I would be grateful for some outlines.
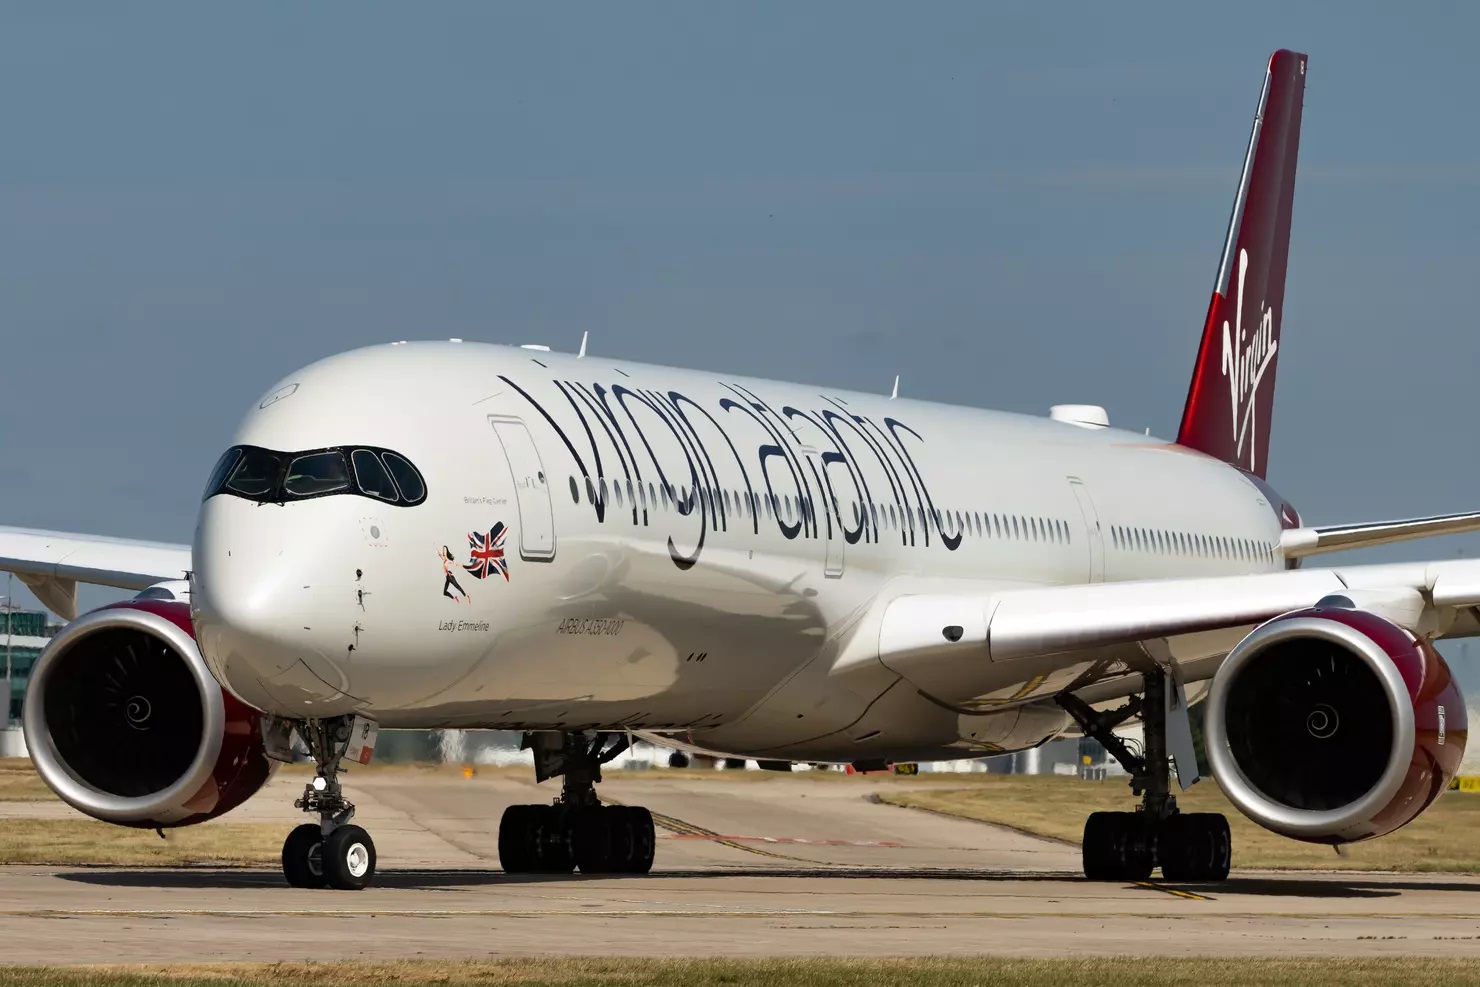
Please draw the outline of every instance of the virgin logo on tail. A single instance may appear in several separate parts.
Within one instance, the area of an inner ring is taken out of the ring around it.
[[[1260,385],[1266,372],[1274,363],[1278,345],[1275,333],[1273,308],[1262,308],[1259,323],[1251,338],[1243,319],[1246,272],[1249,264],[1247,250],[1239,248],[1238,289],[1234,327],[1225,319],[1222,329],[1222,372],[1229,382],[1232,435],[1240,461],[1245,447],[1256,431],[1256,412]],[[1251,447],[1249,469],[1258,472]]]

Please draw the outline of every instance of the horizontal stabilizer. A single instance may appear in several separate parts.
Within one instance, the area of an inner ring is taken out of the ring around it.
[[[1284,530],[1280,546],[1286,558],[1299,558],[1328,552],[1380,546],[1404,541],[1480,530],[1480,511],[1400,520],[1318,527],[1303,527]]]

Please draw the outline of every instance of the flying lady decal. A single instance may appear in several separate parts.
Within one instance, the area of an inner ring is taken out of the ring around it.
[[[442,546],[438,552],[444,576],[443,596],[456,602],[463,603],[470,603],[470,598],[458,583],[452,569],[456,563],[448,546]]]

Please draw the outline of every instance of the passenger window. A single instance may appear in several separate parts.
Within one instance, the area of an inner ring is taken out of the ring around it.
[[[389,452],[383,452],[381,458],[398,486],[402,500],[412,504],[421,502],[426,496],[425,486],[418,471],[409,461],[397,454]]]
[[[351,463],[359,490],[377,498],[394,502],[397,498],[396,488],[389,474],[377,455],[369,450],[357,449],[351,453]],[[572,478],[572,490],[576,489]]]
[[[349,477],[343,454],[337,450],[300,456],[290,463],[284,485],[285,493],[295,497],[311,497],[348,489]]]

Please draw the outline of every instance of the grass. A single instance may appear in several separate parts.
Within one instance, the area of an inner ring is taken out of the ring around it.
[[[0,967],[0,987],[142,987],[146,985],[180,985],[314,987],[366,984],[502,987],[781,987],[850,987],[854,985],[907,983],[921,987],[972,987],[1007,983],[1035,987],[1113,983],[1120,987],[1151,985],[1249,985],[1253,987],[1316,984],[1386,985],[1420,983],[1433,987],[1474,983],[1474,962],[1465,958],[1143,958],[1115,957],[1072,959],[943,958],[904,959],[612,959],[547,957],[480,962],[431,962],[213,965],[84,968]]]
[[[286,828],[280,824],[213,822],[167,831],[163,840],[153,831],[116,826],[84,818],[54,820],[10,819],[0,821],[0,863],[50,865],[179,866],[197,864],[230,865],[277,864]]]
[[[1302,843],[1268,832],[1247,819],[1229,801],[1213,781],[1205,778],[1187,792],[1177,794],[1179,806],[1189,812],[1221,812],[1227,816],[1232,830],[1235,868],[1260,869],[1385,870],[1413,872],[1480,872],[1480,794],[1448,792],[1414,822],[1386,837],[1347,846],[1345,856],[1338,856],[1331,847]],[[1095,810],[1129,810],[1135,806],[1125,778],[1094,782],[1062,777],[986,775],[968,788],[880,791],[879,799],[889,804],[929,810],[997,824],[1078,844],[1086,815]]]
[[[53,800],[55,796],[40,778],[30,760],[22,758],[0,759],[0,802]]]

